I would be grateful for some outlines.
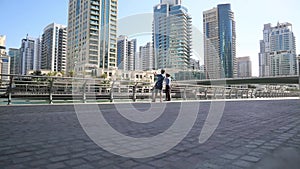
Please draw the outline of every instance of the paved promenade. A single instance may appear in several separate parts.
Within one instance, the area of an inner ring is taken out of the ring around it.
[[[221,168],[230,169],[252,168],[257,169],[278,169],[300,169],[300,100],[253,100],[251,101],[232,101],[226,102],[223,116],[217,128],[209,140],[201,145],[198,139],[211,105],[210,101],[201,103],[196,121],[188,135],[176,146],[164,153],[153,157],[143,158],[136,158],[122,157],[111,153],[101,148],[90,139],[84,131],[79,122],[73,105],[46,105],[24,106],[0,106],[0,169],[18,168],[31,169],[39,168],[44,169],[58,169],[62,168],[87,169],[200,169],[210,168],[215,169]],[[118,114],[114,104],[103,104],[99,106],[106,120],[110,122],[111,126],[124,135],[138,138],[155,136],[167,130],[177,118],[180,107],[180,101],[170,103],[155,103],[156,107],[161,104],[166,106],[165,112],[155,121],[143,124],[130,121]],[[140,110],[146,110],[150,107],[150,103],[134,103],[133,106]],[[89,105],[85,104],[81,106],[88,109]],[[136,151],[140,151],[137,146]]]

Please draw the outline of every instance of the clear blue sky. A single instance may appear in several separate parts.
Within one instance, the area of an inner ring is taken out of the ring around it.
[[[231,3],[236,22],[237,36],[237,57],[246,56],[250,56],[253,63],[253,74],[258,76],[258,64],[259,42],[262,38],[262,33],[263,25],[267,23],[274,25],[278,22],[289,22],[293,24],[293,31],[296,37],[297,53],[300,54],[300,8],[300,0],[226,0],[208,0],[204,1],[200,0],[183,0],[183,5],[187,7],[193,19],[193,25],[199,29],[202,33],[202,12],[217,6],[217,4],[224,3]],[[6,44],[7,48],[15,47],[19,48],[21,43],[21,39],[25,37],[27,33],[32,37],[39,37],[46,26],[51,23],[67,24],[68,4],[68,0],[0,0],[1,12],[1,19],[0,34],[7,36]],[[161,0],[119,0],[119,18],[124,19],[136,14],[151,13],[154,5],[158,4]]]

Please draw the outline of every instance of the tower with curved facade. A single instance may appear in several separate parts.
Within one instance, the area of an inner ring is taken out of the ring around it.
[[[233,78],[237,76],[236,55],[236,32],[235,27],[234,14],[231,9],[231,4],[221,4],[217,6],[218,7],[203,12],[203,17],[204,49],[204,57],[206,77],[210,79],[227,78]]]

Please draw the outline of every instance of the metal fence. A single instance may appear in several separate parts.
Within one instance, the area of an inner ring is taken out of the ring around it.
[[[1,78],[0,83],[0,104],[6,104],[39,103],[70,103],[105,102],[110,102],[127,101],[131,102],[142,101],[150,101],[152,97],[152,90],[153,84],[145,82],[124,80],[112,80],[88,78],[49,77],[47,76],[31,76],[9,75],[0,74]],[[172,100],[196,100],[219,99],[251,98],[264,97],[286,97],[299,96],[297,92],[293,92],[287,91],[282,88],[260,90],[253,88],[245,88],[222,86],[208,86],[192,84],[186,84],[182,82],[173,81],[171,92]]]

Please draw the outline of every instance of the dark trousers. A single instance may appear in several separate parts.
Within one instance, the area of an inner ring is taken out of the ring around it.
[[[169,85],[166,85],[166,90],[165,88],[166,92],[166,101],[171,101],[171,99],[170,95],[171,89]]]

